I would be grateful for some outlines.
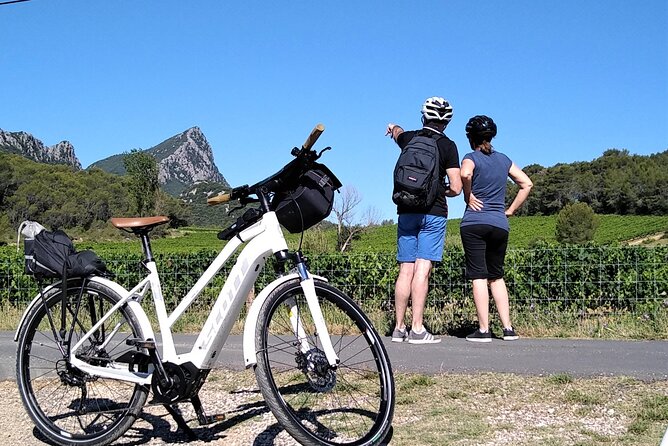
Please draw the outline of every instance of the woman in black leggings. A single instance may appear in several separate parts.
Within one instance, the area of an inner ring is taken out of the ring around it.
[[[465,253],[467,279],[472,280],[474,301],[476,306],[479,325],[479,329],[465,338],[469,341],[478,342],[491,342],[492,338],[489,326],[489,292],[493,296],[503,327],[503,340],[514,340],[519,339],[511,324],[507,289],[504,280],[504,263],[507,246],[509,230],[508,218],[519,208],[526,199],[533,184],[528,176],[504,154],[495,150],[490,141],[496,136],[497,128],[492,119],[481,114],[470,119],[466,127],[466,132],[472,151],[465,156],[462,162],[461,173],[465,201],[467,205],[461,224],[460,232]],[[509,176],[520,188],[517,195],[509,207],[505,208],[506,183]]]

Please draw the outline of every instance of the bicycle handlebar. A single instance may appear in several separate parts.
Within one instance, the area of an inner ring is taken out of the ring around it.
[[[292,173],[296,167],[309,165],[319,158],[319,154],[311,151],[313,146],[325,129],[324,125],[319,123],[313,129],[300,149],[294,148],[291,153],[296,158],[291,161],[278,172],[266,179],[250,187],[246,185],[234,188],[228,193],[218,195],[207,199],[207,204],[212,206],[228,202],[232,200],[246,197],[250,194],[253,194],[259,187],[270,185],[276,186],[280,183],[282,179]]]
[[[325,129],[324,125],[319,123],[314,128],[309,136],[306,140],[302,147],[302,150],[310,150]]]
[[[231,195],[230,193],[226,193],[224,194],[220,194],[216,196],[207,199],[207,204],[210,205],[216,205],[228,202],[231,200]]]

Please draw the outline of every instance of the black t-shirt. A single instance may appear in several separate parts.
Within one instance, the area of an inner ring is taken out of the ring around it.
[[[432,215],[447,217],[448,212],[445,194],[446,189],[445,182],[446,174],[446,169],[460,167],[458,151],[455,143],[446,136],[428,128],[423,128],[422,130],[412,131],[406,131],[400,134],[397,139],[397,143],[402,150],[412,139],[412,138],[418,134],[425,136],[440,135],[437,139],[437,145],[439,149],[439,172],[441,179],[435,203],[429,208],[422,209],[408,208],[401,206],[397,206],[397,214],[410,213],[422,213]]]

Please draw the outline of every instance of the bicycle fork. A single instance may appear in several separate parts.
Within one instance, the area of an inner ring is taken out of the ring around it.
[[[336,368],[340,361],[334,349],[322,312],[315,289],[314,280],[310,275],[307,268],[305,259],[299,250],[295,256],[295,261],[301,284],[316,330],[316,334],[319,339],[328,362],[332,368]],[[302,353],[306,353],[312,348],[308,342],[308,338],[305,332],[300,318],[296,300],[292,298],[286,302],[290,307],[290,318],[293,330],[297,338],[301,345],[300,349]]]

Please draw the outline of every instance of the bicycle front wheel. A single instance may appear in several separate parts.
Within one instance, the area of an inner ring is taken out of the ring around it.
[[[315,281],[316,292],[331,340],[340,362],[337,367],[331,367],[327,360],[304,294],[298,278],[284,283],[271,293],[261,308],[256,333],[257,365],[255,369],[258,384],[268,405],[278,420],[292,436],[304,445],[378,445],[390,431],[394,407],[394,382],[390,362],[379,335],[367,317],[352,299],[337,289],[319,280]],[[293,327],[297,318],[303,328],[307,343],[298,338]]]
[[[60,349],[68,350],[56,341],[53,329],[59,330],[63,301],[61,288],[56,286],[45,293],[46,306],[42,303],[34,306],[29,312],[19,333],[17,356],[17,384],[26,410],[40,432],[53,442],[60,445],[95,446],[108,444],[124,434],[134,421],[145,403],[148,391],[146,387],[126,382],[93,376],[71,365]],[[125,340],[131,338],[143,339],[140,324],[127,306],[123,304],[74,354],[80,359],[96,366],[125,367],[136,348],[127,346]],[[99,283],[87,281],[85,285],[80,281],[70,281],[65,302],[67,333],[73,325],[72,347],[120,300],[120,296],[109,288]]]

